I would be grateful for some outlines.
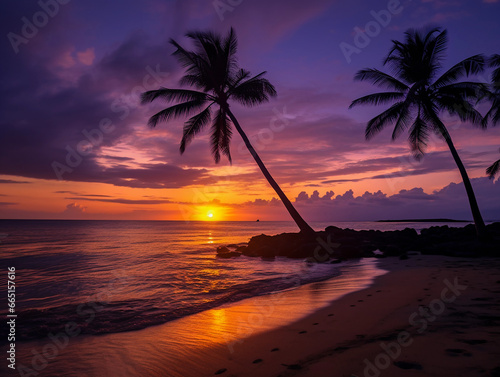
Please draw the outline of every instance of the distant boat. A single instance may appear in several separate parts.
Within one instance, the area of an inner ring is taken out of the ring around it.
[[[259,222],[261,220],[257,219],[256,222]]]

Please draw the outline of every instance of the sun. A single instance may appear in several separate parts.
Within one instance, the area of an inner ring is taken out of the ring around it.
[[[208,218],[212,219],[214,217],[214,213],[212,211],[208,211],[207,216]]]

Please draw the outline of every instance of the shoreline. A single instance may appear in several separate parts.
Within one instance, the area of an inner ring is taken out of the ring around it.
[[[461,258],[417,255],[405,260],[386,258],[376,260],[378,267],[389,272],[375,278],[369,286],[344,295],[322,307],[318,307],[303,318],[283,326],[279,321],[294,308],[308,309],[321,298],[321,290],[310,288],[327,282],[313,283],[282,293],[281,297],[293,299],[273,302],[273,295],[266,295],[244,300],[232,306],[213,309],[165,324],[133,332],[75,338],[38,376],[149,376],[191,377],[218,375],[225,377],[268,376],[279,377],[384,376],[495,376],[500,369],[500,351],[499,342],[500,328],[498,296],[500,292],[500,260],[493,258]],[[277,314],[277,322],[263,332],[241,333],[240,342],[228,337],[227,331],[237,332],[243,316],[257,321],[256,313]],[[453,301],[450,286],[455,286],[456,297]],[[34,342],[31,347],[43,347],[43,342]],[[354,288],[358,287],[356,281],[351,281]]]
[[[499,345],[500,323],[498,294],[500,290],[500,260],[493,258],[458,258],[442,256],[411,255],[406,261],[395,257],[368,260],[380,269],[388,272],[374,278],[371,270],[363,283],[355,279],[346,279],[344,288],[351,293],[341,293],[332,301],[328,287],[341,285],[338,277],[321,282],[311,283],[283,292],[258,296],[159,325],[136,331],[95,336],[80,336],[70,340],[67,346],[40,371],[37,376],[144,376],[191,377],[217,375],[232,377],[261,376],[287,377],[376,376],[495,376],[500,369],[500,349]],[[48,344],[46,339],[19,344],[18,363],[29,367],[34,349],[39,353]],[[301,319],[286,324],[289,313],[302,309]],[[451,301],[452,295],[442,292],[451,285],[458,287],[456,300]],[[262,323],[262,318],[274,318],[274,322]],[[321,304],[323,294],[329,297],[325,305]],[[19,375],[9,370],[5,375]],[[444,304],[442,297],[450,301]]]
[[[338,267],[342,273],[325,280],[303,284],[298,283],[293,287],[285,290],[247,298],[164,323],[139,330],[98,335],[81,335],[71,339],[67,347],[42,370],[37,376],[77,376],[74,371],[74,356],[79,353],[79,365],[88,376],[101,376],[105,369],[108,376],[164,376],[163,367],[169,365],[169,376],[182,377],[197,375],[201,376],[210,375],[206,370],[195,372],[202,365],[209,365],[217,360],[212,367],[235,354],[237,346],[245,343],[247,337],[271,331],[284,325],[290,325],[297,320],[311,314],[316,310],[329,305],[331,301],[357,290],[370,285],[377,276],[387,272],[378,268],[376,259],[370,258],[362,261],[347,261]],[[33,350],[41,351],[49,343],[47,338],[19,342],[18,363],[29,366],[32,359]],[[102,362],[103,356],[114,369],[124,357],[124,353],[128,354],[127,363],[122,370],[106,370],[107,366]]]
[[[225,371],[221,376],[312,376],[316,377],[345,376],[445,376],[496,376],[500,371],[500,350],[498,336],[500,332],[498,296],[500,292],[500,260],[491,258],[472,259],[437,256],[418,256],[402,261],[395,258],[381,259],[381,267],[389,270],[388,274],[377,277],[371,286],[343,297],[326,307],[291,325],[249,338],[236,351],[237,356],[226,362]]]

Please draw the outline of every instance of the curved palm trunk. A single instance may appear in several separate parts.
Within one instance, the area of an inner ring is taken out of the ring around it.
[[[248,149],[267,180],[272,187],[276,192],[288,211],[291,216],[296,223],[302,233],[309,234],[314,234],[314,230],[308,225],[295,208],[276,182],[267,169],[257,153],[251,144],[248,138],[242,129],[237,120],[230,110],[228,108],[226,111],[235,127],[245,143],[245,144]]]
[[[456,163],[461,175],[467,194],[476,229],[476,232],[479,238],[483,240],[487,238],[488,234],[481,214],[479,209],[473,189],[469,178],[465,168],[452,141],[451,137],[448,132],[445,126],[441,123],[440,131],[446,142]]]

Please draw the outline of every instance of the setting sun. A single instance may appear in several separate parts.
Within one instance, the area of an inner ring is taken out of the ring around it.
[[[212,211],[210,211],[207,213],[207,217],[211,219],[215,216],[214,215]]]

